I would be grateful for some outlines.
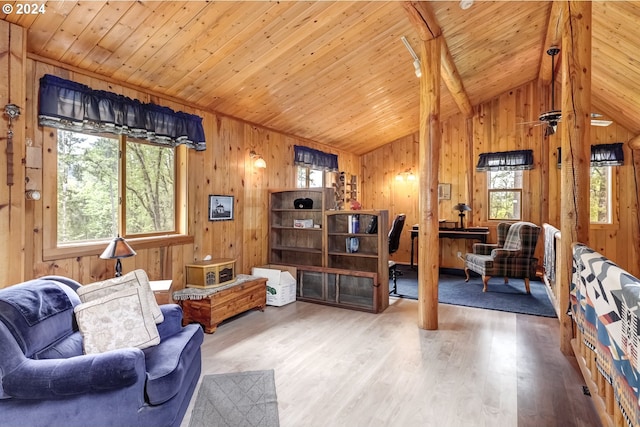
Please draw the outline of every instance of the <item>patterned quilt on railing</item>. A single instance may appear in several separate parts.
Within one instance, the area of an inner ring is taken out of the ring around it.
[[[640,379],[640,326],[638,319],[640,312],[640,281],[597,252],[582,244],[573,244],[573,274],[570,293],[573,318],[582,334],[584,344],[595,353],[596,363],[599,372],[613,386],[614,396],[629,426],[640,426],[640,403],[639,399]]]

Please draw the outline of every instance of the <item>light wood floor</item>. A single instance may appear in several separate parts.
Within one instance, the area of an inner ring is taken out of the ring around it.
[[[427,331],[417,328],[417,301],[392,298],[390,307],[381,314],[372,314],[299,302],[280,307],[267,307],[264,312],[250,311],[221,325],[214,334],[206,334],[203,346],[203,374],[274,369],[281,427],[332,427],[337,426],[360,427],[396,426],[403,427],[449,426],[544,427],[601,426],[590,398],[583,394],[583,382],[575,360],[563,357],[558,349],[558,321],[554,319],[439,304],[439,331]],[[187,426],[197,390],[181,426]]]

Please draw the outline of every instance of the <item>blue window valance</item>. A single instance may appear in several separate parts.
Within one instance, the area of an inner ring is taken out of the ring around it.
[[[316,169],[319,169],[327,171],[338,171],[338,155],[328,153],[302,146],[294,145],[294,164],[298,166],[304,166]]]
[[[154,143],[173,146],[183,144],[200,151],[207,149],[201,117],[183,112],[176,112],[167,107],[146,103],[110,92],[92,89],[85,85],[46,74],[40,80],[38,121],[40,125],[81,132],[122,134]]]
[[[624,164],[624,158],[623,143],[618,143],[591,145],[591,166],[619,166]],[[562,159],[561,152],[561,147],[558,147],[557,152],[557,167],[560,168]]]
[[[533,150],[518,150],[516,151],[499,152],[489,153],[483,153],[479,155],[479,159],[476,168],[477,171],[493,171],[526,170],[533,169]]]

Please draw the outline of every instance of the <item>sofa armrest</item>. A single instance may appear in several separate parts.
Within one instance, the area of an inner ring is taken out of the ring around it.
[[[124,388],[146,379],[145,368],[145,356],[141,349],[134,348],[126,348],[103,353],[78,356],[66,359],[45,359],[41,360],[27,359],[12,371],[3,376],[2,385],[5,393],[11,397],[25,399],[39,399],[62,398],[72,395],[85,394],[91,392],[98,392]]]
[[[483,255],[490,255],[492,251],[493,250],[500,247],[496,244],[474,243],[473,246],[473,252],[474,254]]]
[[[512,250],[508,249],[498,248],[499,249],[494,249],[491,251],[491,255],[493,259],[500,258],[508,258],[520,256],[521,252],[520,250]]]
[[[158,331],[161,341],[169,337],[174,335],[182,330],[182,326],[183,312],[181,307],[176,304],[164,304],[159,306],[163,314],[164,318],[163,322],[157,324]]]

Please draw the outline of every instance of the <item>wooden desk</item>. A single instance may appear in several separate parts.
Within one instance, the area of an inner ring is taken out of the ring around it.
[[[473,228],[459,229],[439,229],[439,238],[478,240],[483,243],[486,243],[489,232],[488,227],[471,227]],[[418,225],[414,225],[411,230],[411,256],[410,267],[414,268],[414,240],[418,237],[419,227]]]

